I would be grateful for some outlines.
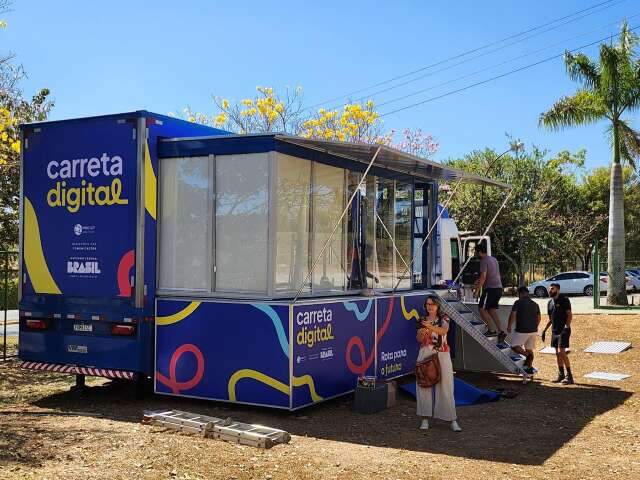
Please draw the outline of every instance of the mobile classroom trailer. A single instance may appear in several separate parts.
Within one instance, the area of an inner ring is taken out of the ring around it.
[[[437,219],[438,182],[499,184],[383,146],[314,140],[281,134],[239,135],[143,111],[133,113],[22,125],[20,328],[19,353],[23,367],[77,374],[131,379],[153,377],[156,393],[268,406],[293,410],[352,391],[358,376],[367,375],[386,380],[412,373],[417,353],[415,322],[422,311],[426,288],[431,287],[436,254],[428,238]]]

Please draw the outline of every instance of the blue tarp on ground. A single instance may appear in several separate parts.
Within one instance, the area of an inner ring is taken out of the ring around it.
[[[472,405],[496,401],[500,398],[500,395],[496,392],[480,389],[459,379],[454,377],[454,394],[456,406],[461,406]],[[403,384],[400,388],[414,396],[416,396],[416,386],[415,382]]]

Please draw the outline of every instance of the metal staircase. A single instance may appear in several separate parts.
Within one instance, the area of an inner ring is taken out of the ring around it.
[[[433,291],[432,293],[438,296],[441,300],[441,307],[443,312],[463,330],[467,333],[490,355],[504,368],[505,372],[521,375],[525,381],[529,380],[532,376],[523,370],[525,357],[512,351],[508,342],[497,343],[497,336],[487,337],[484,334],[487,330],[485,323],[466,305],[458,299],[455,294],[444,291]]]

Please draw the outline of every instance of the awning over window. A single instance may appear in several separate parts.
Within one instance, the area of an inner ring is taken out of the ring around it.
[[[508,184],[487,178],[467,173],[461,170],[448,167],[439,163],[420,158],[390,147],[371,144],[328,141],[279,134],[274,137],[281,141],[300,146],[347,158],[368,165],[379,146],[381,150],[375,161],[375,166],[401,173],[424,178],[441,180],[452,182],[462,179],[462,182],[508,189],[512,187]]]
[[[373,174],[378,175],[387,170],[391,179],[400,175],[409,175],[426,179],[453,182],[462,179],[462,182],[511,189],[509,184],[472,174],[412,155],[390,147],[373,144],[326,141],[276,133],[265,134],[235,134],[198,137],[162,139],[159,144],[158,154],[159,158],[208,155],[222,155],[279,151],[329,164],[340,163],[340,159],[344,159],[346,164],[351,163],[353,167],[342,164],[341,168],[352,168],[360,164],[364,170],[369,163],[379,146],[381,150],[373,165]],[[285,151],[292,148],[300,150],[294,153]],[[311,157],[302,153],[306,150],[311,153]]]

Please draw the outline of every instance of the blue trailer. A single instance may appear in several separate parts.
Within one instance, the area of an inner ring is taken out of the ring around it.
[[[156,240],[157,142],[162,137],[208,135],[226,133],[219,130],[144,111],[114,115],[22,125],[21,194],[20,316],[19,355],[27,367],[116,378],[132,378],[142,375],[153,375],[154,297],[156,269]]]
[[[412,373],[416,357],[415,322],[423,313],[424,296],[430,291],[437,255],[429,238],[438,220],[438,183],[503,185],[383,146],[314,140],[281,134],[235,135],[144,112],[132,114],[24,126],[22,258],[24,265],[20,311],[20,355],[24,367],[116,378],[153,377],[156,393],[266,406],[293,410],[352,391],[359,375],[388,380]],[[511,358],[509,348],[484,337],[473,311],[441,291],[445,308],[457,326],[450,331],[455,367],[521,373],[522,359]]]

